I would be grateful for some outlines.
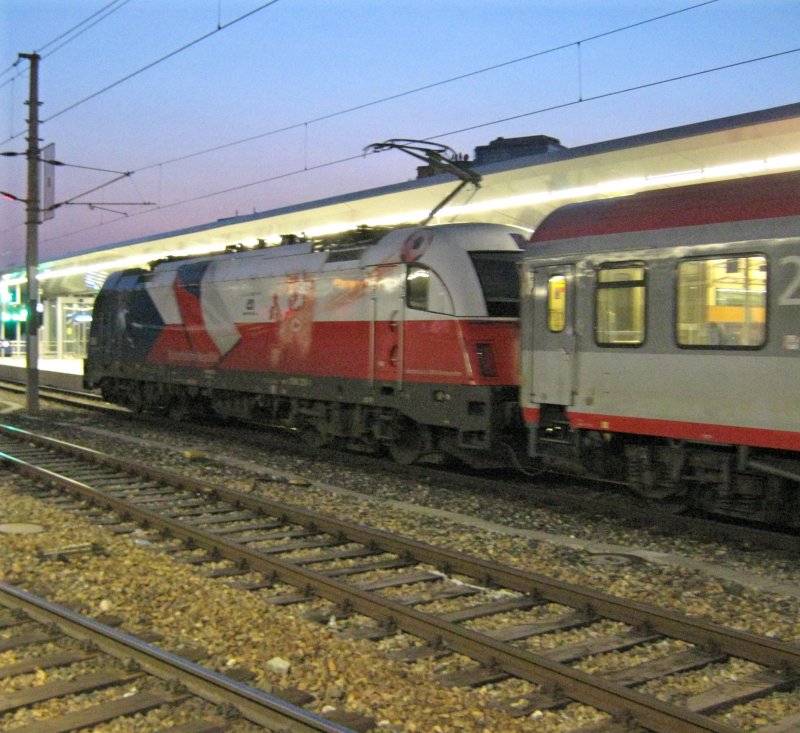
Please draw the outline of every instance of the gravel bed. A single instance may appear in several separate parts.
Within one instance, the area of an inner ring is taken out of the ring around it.
[[[630,529],[602,517],[575,516],[527,504],[521,499],[508,499],[462,487],[456,476],[451,483],[413,481],[390,474],[340,466],[227,441],[225,445],[195,436],[181,427],[170,436],[171,448],[164,448],[164,431],[131,422],[129,432],[134,444],[108,439],[100,426],[106,419],[67,412],[55,413],[64,424],[53,421],[47,428],[56,436],[69,441],[76,433],[70,425],[82,425],[81,438],[87,440],[93,432],[99,449],[180,470],[242,490],[252,490],[253,472],[288,477],[288,481],[268,484],[268,495],[302,505],[328,507],[334,514],[339,506],[346,506],[354,521],[375,524],[372,520],[398,503],[401,515],[408,512],[410,505],[418,508],[408,524],[419,525],[421,515],[434,517],[426,526],[426,532],[442,524],[445,530],[435,534],[445,536],[449,528],[442,520],[452,513],[454,523],[471,523],[497,533],[515,535],[529,540],[532,546],[539,542],[562,547],[568,560],[572,548],[585,563],[604,564],[609,554],[618,554],[617,563],[644,561],[656,564],[677,565],[719,578],[725,582],[800,598],[800,562],[790,554],[753,547],[740,547],[661,533],[657,527]],[[109,430],[124,431],[123,422],[111,421]],[[40,421],[27,422],[23,416],[21,424],[38,430]],[[470,541],[460,549],[477,554]],[[346,503],[348,494],[355,500]],[[551,482],[554,492],[559,486]]]
[[[103,432],[104,418],[62,411],[37,422],[9,415],[7,421],[114,453],[339,516],[618,595],[674,609],[740,629],[800,643],[800,562],[779,552],[730,547],[642,530],[621,529],[608,520],[569,516],[485,494],[342,467],[222,441],[212,444],[183,430],[166,431],[136,423],[108,422],[108,431],[128,431],[131,440],[120,441]],[[135,613],[132,630],[156,630],[177,646],[192,644],[208,649],[217,668],[246,667],[256,672],[253,684],[265,688],[291,686],[313,693],[317,712],[330,707],[376,716],[383,731],[542,732],[559,733],[597,719],[597,713],[578,704],[513,720],[495,707],[495,703],[537,688],[517,680],[472,690],[453,689],[430,683],[430,675],[473,664],[460,658],[420,660],[408,666],[387,662],[384,653],[408,641],[403,634],[378,643],[346,641],[334,629],[367,621],[350,619],[345,625],[334,618],[330,630],[303,619],[302,614],[325,605],[318,602],[283,608],[266,605],[259,598],[281,592],[281,588],[246,594],[200,575],[196,569],[153,551],[145,535],[115,536],[78,518],[65,528],[62,513],[11,491],[18,477],[0,474],[0,522],[21,521],[43,523],[49,531],[31,535],[0,535],[0,577],[89,612]],[[747,731],[800,709],[800,693],[788,692],[718,714],[719,719]],[[673,681],[651,683],[654,694],[676,700],[750,671],[751,664],[716,665]],[[106,554],[77,556],[65,562],[43,560],[36,551],[95,541]],[[582,661],[583,669],[613,669],[621,663],[618,655],[601,655]],[[505,618],[517,622],[561,613],[548,606]],[[268,670],[267,661],[277,655],[292,663],[284,677]],[[626,653],[625,665],[645,659],[646,646]],[[530,642],[529,648],[546,648],[555,637]],[[558,635],[558,640],[582,638],[580,629]],[[295,482],[268,480],[270,475],[299,479]],[[671,652],[681,648],[679,642],[666,642]],[[266,480],[253,480],[259,471]]]
[[[92,616],[108,613],[123,616],[131,632],[157,632],[165,638],[159,644],[174,652],[185,646],[205,648],[211,655],[207,664],[223,672],[232,668],[246,668],[256,675],[251,683],[268,691],[288,686],[299,687],[318,698],[312,709],[343,708],[367,715],[378,714],[385,730],[415,730],[408,721],[419,720],[420,709],[441,730],[508,731],[508,718],[490,709],[475,717],[474,696],[468,692],[437,687],[421,675],[400,668],[392,669],[375,644],[342,640],[331,630],[300,618],[300,608],[280,609],[260,602],[258,593],[243,594],[220,582],[203,577],[196,569],[169,557],[138,546],[131,537],[115,535],[76,516],[69,526],[63,525],[63,512],[13,491],[19,479],[9,474],[0,476],[0,516],[4,522],[22,521],[41,524],[46,530],[38,534],[0,535],[0,577]],[[78,543],[93,542],[105,551],[100,555],[73,555],[67,562],[43,559],[42,553]],[[286,676],[270,671],[267,663],[276,656],[292,663]],[[21,713],[7,727],[0,718],[0,729],[25,722]],[[379,689],[372,686],[375,679],[383,681]]]

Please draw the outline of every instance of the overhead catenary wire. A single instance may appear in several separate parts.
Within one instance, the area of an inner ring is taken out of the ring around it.
[[[181,53],[224,30],[279,2],[279,0],[268,0],[268,1],[228,22],[218,26],[212,30],[198,37],[178,48],[151,62],[131,73],[56,112],[42,121],[44,124],[64,114],[122,84],[132,79],[146,71]]]
[[[43,59],[51,56],[59,50],[76,39],[85,32],[107,18],[130,2],[132,0],[113,0],[105,6],[62,33],[36,50]],[[0,77],[15,70],[18,64],[18,59],[0,73]],[[0,88],[22,76],[24,72],[20,71],[12,79],[0,84]],[[45,54],[44,51],[62,39],[67,39],[55,48]]]
[[[224,24],[217,22],[217,27],[138,69],[71,104],[40,121],[46,123],[115,88],[194,46],[228,28],[279,2],[279,0],[270,0]],[[9,142],[24,133],[20,132],[6,138],[1,144]],[[123,0],[124,5],[131,0]]]
[[[250,142],[328,120],[460,81],[564,50],[573,46],[607,37],[717,3],[720,0],[704,0],[689,6],[638,21],[572,41],[467,72],[328,113],[323,114],[301,121],[168,159],[152,163],[136,170],[141,171],[178,162]],[[272,0],[225,24],[218,23],[217,28],[176,49],[118,80],[67,106],[42,121],[46,123],[124,83],[144,72],[190,48],[200,42],[279,1]]]
[[[76,39],[85,32],[107,18],[130,2],[132,0],[112,0],[108,4],[42,46],[37,52],[43,58],[47,58]],[[20,70],[9,78],[0,83],[0,89],[11,84],[12,90],[9,99],[12,104],[14,96],[13,85],[16,80],[24,75],[25,71]],[[0,77],[15,70],[19,62],[19,58],[0,74]],[[62,39],[67,39],[46,54],[39,53],[49,48]],[[10,103],[9,130],[13,130],[13,110]],[[3,142],[7,142],[19,136],[22,132],[12,135]]]
[[[484,67],[355,105],[243,138],[203,149],[147,165],[137,169],[143,171],[163,165],[171,164],[275,135],[328,120],[443,86],[565,50],[592,41],[607,37],[717,3],[720,0],[704,0],[690,6],[622,26],[573,41],[548,48]]]
[[[222,144],[140,167],[132,173],[139,173],[168,165],[289,131],[302,128],[306,135],[310,125],[355,112],[466,79],[561,51],[571,47],[617,34],[714,4],[720,0],[704,0],[689,6],[587,36],[578,40],[558,45],[464,73],[329,113]],[[161,206],[140,213],[145,214],[218,196],[307,172],[351,161],[355,156],[346,156],[335,161],[309,166],[306,159],[302,169],[286,172],[255,182],[247,183]],[[49,117],[45,122],[66,112],[183,51],[216,33],[212,31],[144,66],[139,70]],[[225,28],[276,2],[272,0],[224,25],[218,21],[218,29]],[[485,122],[475,126],[476,128],[488,126],[495,123]],[[444,135],[439,135],[425,139],[435,139]],[[537,112],[526,113],[531,116]]]
[[[577,99],[536,109],[528,112],[516,114],[469,126],[436,134],[424,139],[433,140],[444,137],[487,127],[547,112],[566,108],[586,102],[590,102],[643,90],[666,84],[689,79],[705,75],[778,58],[800,52],[800,46],[790,49],[696,71],[611,91],[589,96],[583,96],[582,89]]]
[[[522,118],[592,102],[679,81],[764,61],[800,52],[800,46],[784,51],[765,55],[650,82],[591,96],[578,98],[554,105],[538,108],[534,110],[432,135],[423,140],[433,140]],[[156,207],[147,211],[131,214],[128,219],[176,207],[303,174],[351,162],[366,155],[362,152],[314,165],[296,169],[213,192],[209,192]],[[59,236],[71,236],[107,225],[117,220],[106,222],[79,229]],[[366,153],[372,156],[377,153]]]
[[[68,30],[64,32],[43,46],[38,51],[43,59],[51,56],[59,50],[76,39],[81,35],[119,10],[129,3],[132,0],[112,0],[111,2]],[[65,38],[63,42],[48,52],[44,53],[47,49]]]
[[[301,127],[308,129],[309,125],[327,120],[466,79],[576,46],[580,49],[582,44],[715,4],[720,0],[705,0],[692,5],[546,49],[531,53],[444,79],[321,115],[296,123],[140,167],[131,173],[140,172],[228,148]],[[730,68],[796,52],[798,48],[660,80],[584,98],[582,84],[577,99],[513,115],[481,122],[455,130],[432,135],[426,139],[432,140],[459,133],[487,127],[509,121],[592,101]],[[287,171],[265,178],[161,205],[151,210],[133,215],[139,216],[218,196],[289,177],[346,163],[360,157],[360,154],[345,156],[312,166],[305,161],[303,168]],[[216,29],[146,65],[137,71],[70,105],[48,118],[50,120],[71,110],[202,41],[219,31],[277,2],[272,0],[224,25],[218,20]],[[93,226],[59,236],[68,236],[95,228]],[[114,220],[99,225],[105,226]]]
[[[578,98],[554,105],[539,108],[522,113],[486,121],[465,127],[435,134],[422,138],[426,141],[432,141],[452,135],[483,128],[513,120],[553,111],[662,85],[764,61],[800,52],[800,46],[796,48],[700,70],[595,95],[587,96],[580,94]],[[184,204],[262,184],[304,173],[348,162],[364,156],[364,152],[315,165],[309,166],[237,186],[171,203],[168,207]],[[159,205],[158,209],[168,208]],[[147,170],[142,168],[138,171]],[[366,153],[371,155],[376,153]]]

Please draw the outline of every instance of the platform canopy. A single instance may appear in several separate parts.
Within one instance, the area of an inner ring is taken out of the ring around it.
[[[432,222],[470,221],[512,223],[532,229],[552,210],[565,203],[708,180],[717,180],[800,168],[800,103],[729,117],[573,148],[566,148],[474,168],[482,175],[480,188],[465,187]],[[92,288],[86,283],[94,272],[99,283],[108,272],[139,265],[170,255],[199,254],[222,249],[231,244],[255,245],[260,238],[268,242],[286,234],[320,236],[365,225],[376,226],[419,222],[460,183],[453,176],[446,174],[229,219],[106,246],[41,264],[40,286],[44,299],[60,294],[88,294]],[[7,282],[22,275],[18,270],[1,275]]]

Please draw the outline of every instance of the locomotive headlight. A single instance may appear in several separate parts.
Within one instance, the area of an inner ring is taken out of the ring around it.
[[[434,392],[434,400],[440,402],[444,402],[448,401],[452,398],[449,393],[442,390],[438,390]]]

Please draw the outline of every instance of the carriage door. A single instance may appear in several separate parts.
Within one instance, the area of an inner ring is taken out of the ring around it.
[[[384,384],[381,388],[389,391],[402,389],[404,319],[405,313],[404,292],[405,266],[377,266],[368,275],[368,280],[372,283],[371,294],[370,353],[370,382],[373,387],[377,383],[394,382],[392,386]]]
[[[534,295],[530,398],[533,403],[568,405],[572,404],[575,378],[575,292],[574,264],[534,269]]]

